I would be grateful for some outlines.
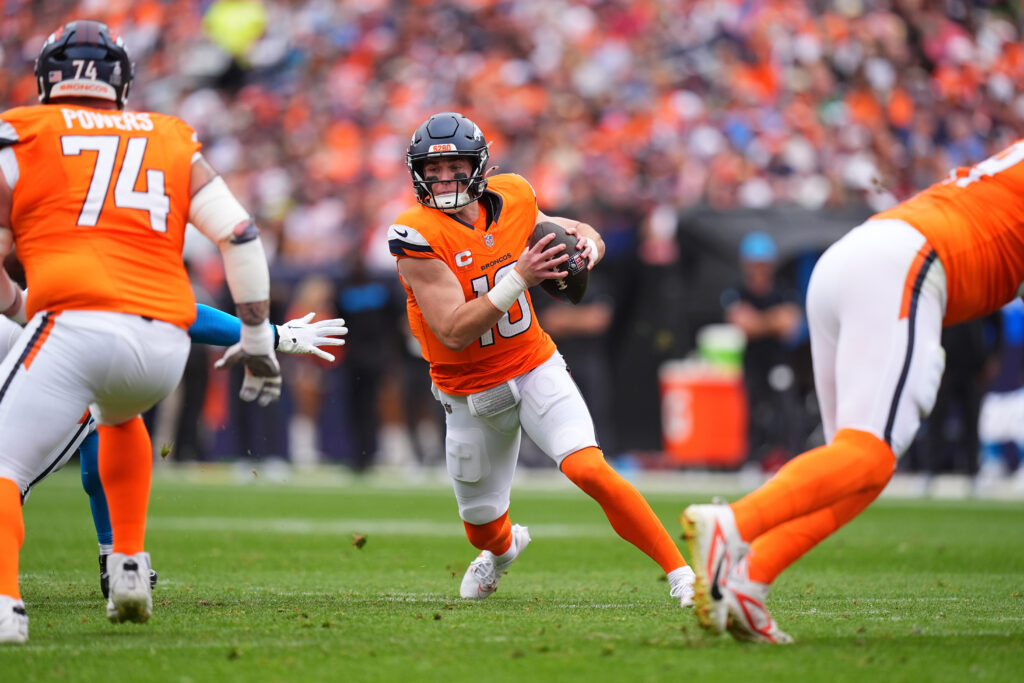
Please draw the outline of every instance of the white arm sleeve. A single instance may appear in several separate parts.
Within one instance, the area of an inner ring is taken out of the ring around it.
[[[269,299],[269,273],[265,254],[261,240],[257,237],[242,243],[234,243],[229,238],[218,243],[224,263],[226,280],[233,300],[236,304],[258,302]]]
[[[216,244],[231,237],[235,227],[242,223],[246,223],[252,220],[249,214],[233,195],[221,176],[217,176],[200,189],[191,199],[189,209],[188,220],[203,234]]]
[[[217,176],[197,192],[191,199],[189,210],[189,221],[202,233],[219,246],[224,263],[226,279],[235,304],[263,301],[269,299],[269,275],[265,254],[250,216],[230,191],[222,177]],[[248,226],[244,233],[236,234],[236,227]]]

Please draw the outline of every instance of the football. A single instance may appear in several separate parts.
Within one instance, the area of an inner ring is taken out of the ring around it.
[[[547,279],[541,282],[540,286],[550,295],[554,298],[574,304],[578,304],[583,299],[589,279],[589,271],[582,250],[575,249],[579,237],[567,233],[561,225],[550,221],[543,221],[535,226],[530,239],[531,246],[548,234],[553,233],[555,238],[548,247],[561,243],[565,245],[565,252],[570,255],[570,259],[562,264],[562,269],[568,272],[567,277],[556,279]]]

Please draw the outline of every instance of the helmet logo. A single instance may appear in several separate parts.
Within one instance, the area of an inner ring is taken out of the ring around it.
[[[51,70],[48,74],[48,83],[59,83],[62,79],[62,72],[59,70]]]
[[[448,152],[457,151],[456,145],[448,143],[444,144],[439,144],[431,145],[427,153]]]

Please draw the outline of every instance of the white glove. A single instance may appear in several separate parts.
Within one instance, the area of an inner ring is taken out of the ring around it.
[[[277,350],[283,353],[294,354],[311,354],[327,361],[335,361],[335,356],[318,348],[320,346],[343,346],[346,340],[337,338],[348,334],[348,328],[344,326],[345,320],[340,318],[323,320],[310,323],[316,313],[311,312],[301,318],[288,321],[276,327],[278,337]]]

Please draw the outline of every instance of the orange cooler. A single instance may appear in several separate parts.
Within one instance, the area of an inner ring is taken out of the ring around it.
[[[747,455],[747,404],[741,373],[719,369],[700,361],[666,361],[659,370],[661,401],[663,446],[668,462],[681,466],[706,466],[728,468],[740,467]]]

